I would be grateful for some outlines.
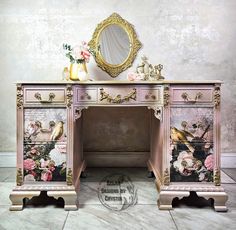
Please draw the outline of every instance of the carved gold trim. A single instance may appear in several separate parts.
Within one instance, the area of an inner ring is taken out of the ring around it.
[[[220,104],[220,98],[221,96],[220,91],[220,87],[219,86],[215,86],[214,91],[213,98],[214,96],[214,103],[215,107],[218,107]]]
[[[23,183],[23,178],[22,169],[20,168],[17,169],[16,180],[17,186],[21,186]]]
[[[170,184],[170,176],[168,168],[166,168],[164,172],[163,179],[163,184],[167,186]]]
[[[221,178],[220,171],[218,168],[214,170],[214,182],[216,186],[220,186],[221,184]]]
[[[169,96],[170,98],[169,90],[169,86],[165,86],[164,89],[163,98],[164,102],[164,106],[168,106],[169,102]]]
[[[125,96],[122,98],[120,94],[116,95],[114,98],[107,93],[105,92],[103,88],[100,88],[100,101],[106,100],[107,102],[111,103],[120,104],[124,102],[127,102],[132,99],[132,100],[136,101],[136,88],[132,88],[134,89],[126,96]]]
[[[17,107],[18,109],[22,109],[23,105],[23,89],[21,84],[17,84]]]
[[[72,170],[71,168],[68,168],[67,173],[67,179],[66,177],[67,184],[68,186],[72,186],[73,181],[73,177]]]
[[[88,44],[95,52],[95,62],[96,60],[98,66],[109,74],[113,78],[117,76],[126,69],[131,66],[136,56],[138,51],[141,47],[141,43],[138,39],[135,31],[133,26],[119,15],[117,13],[113,13],[112,15],[98,24],[93,34],[92,39]],[[128,56],[124,62],[120,64],[116,65],[113,65],[106,62],[99,51],[99,39],[101,32],[108,26],[112,24],[114,24],[118,25],[124,29],[127,33],[129,37],[130,43],[130,51]]]
[[[73,94],[72,85],[67,85],[66,92],[67,103],[67,107],[70,108],[73,102]]]
[[[157,106],[148,106],[148,109],[150,109],[154,110],[154,116],[161,121],[162,121],[162,108]]]
[[[88,106],[78,106],[80,107],[76,107],[74,111],[74,119],[76,120],[80,118],[81,118],[82,114],[82,110],[84,109],[88,109]]]

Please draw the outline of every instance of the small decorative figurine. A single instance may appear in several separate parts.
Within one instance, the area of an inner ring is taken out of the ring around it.
[[[127,79],[132,81],[137,80],[163,80],[164,78],[161,74],[162,68],[163,70],[163,64],[153,65],[148,62],[148,59],[144,54],[141,58],[141,62],[136,68],[136,70],[137,71],[128,73],[127,78]]]

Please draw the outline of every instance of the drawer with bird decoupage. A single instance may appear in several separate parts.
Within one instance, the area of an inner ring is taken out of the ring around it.
[[[24,147],[23,154],[24,160],[23,164],[24,168],[24,181],[66,181],[66,143],[67,139],[66,130],[66,109],[62,108],[25,108],[24,111]]]
[[[213,109],[209,107],[196,108],[194,107],[173,107],[170,111],[170,145],[171,143],[170,180],[172,182],[213,182],[214,153],[213,132],[213,117],[214,119]]]

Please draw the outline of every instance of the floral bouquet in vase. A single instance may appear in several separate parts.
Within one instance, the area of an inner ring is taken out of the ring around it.
[[[84,81],[88,80],[88,72],[86,67],[86,63],[88,63],[90,58],[91,54],[94,55],[94,51],[90,49],[86,42],[82,40],[81,44],[74,47],[71,47],[71,45],[65,44],[63,44],[63,49],[66,50],[66,58],[67,56],[70,60],[70,79],[73,80],[77,80]]]

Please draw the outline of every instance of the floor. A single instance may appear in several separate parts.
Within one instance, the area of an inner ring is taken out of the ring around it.
[[[236,169],[223,169],[222,174],[222,178],[223,186],[230,197],[227,203],[229,209],[227,213],[218,213],[214,211],[209,202],[203,199],[194,199],[195,202],[190,202],[191,198],[175,203],[174,209],[170,211],[160,211],[157,206],[158,193],[153,182],[154,178],[147,178],[147,171],[143,168],[91,168],[87,170],[87,178],[82,178],[81,187],[79,198],[80,203],[78,211],[64,211],[62,207],[63,203],[61,200],[55,200],[43,194],[38,198],[34,198],[28,202],[23,211],[15,212],[8,211],[10,205],[9,194],[12,188],[15,184],[15,168],[0,168],[0,229],[38,229],[57,229],[79,230],[86,229],[133,229],[156,229],[176,229],[180,230],[195,229],[199,230],[204,229],[225,229],[230,230],[236,229]],[[102,204],[98,198],[97,192],[99,183],[103,178],[112,173],[121,173],[129,176],[137,192],[138,199],[136,204],[121,211],[114,211],[110,210]]]

